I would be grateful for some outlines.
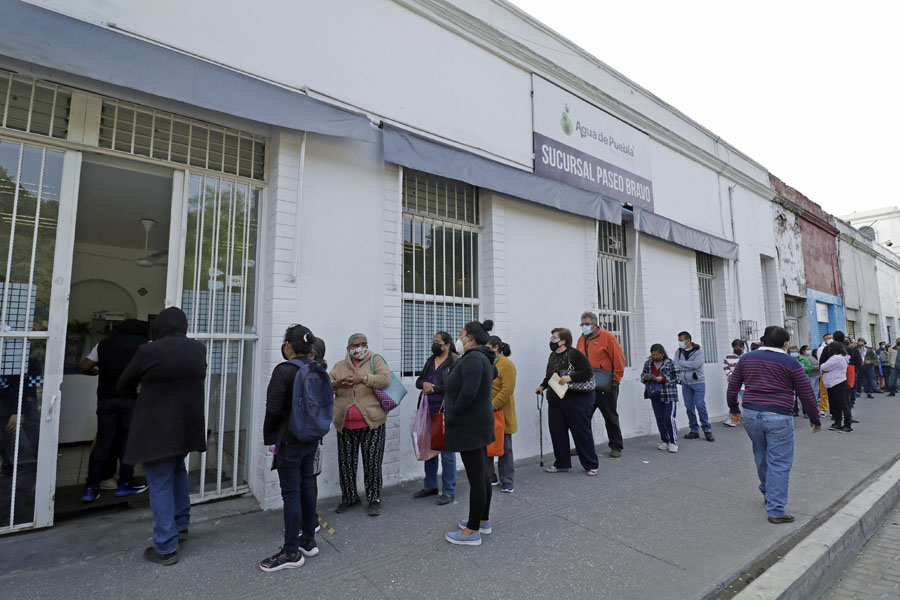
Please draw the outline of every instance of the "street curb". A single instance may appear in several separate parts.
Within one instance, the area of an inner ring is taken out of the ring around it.
[[[900,500],[900,459],[894,465],[863,490],[846,505],[799,543],[742,591],[735,596],[733,600],[802,600],[818,597],[830,587],[871,536],[879,530],[883,520],[897,505]]]

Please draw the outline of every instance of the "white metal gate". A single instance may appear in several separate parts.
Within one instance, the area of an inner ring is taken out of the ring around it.
[[[56,444],[67,309],[68,267],[71,251],[80,153],[51,150],[42,146],[0,139],[0,305],[0,533],[30,527],[52,525],[56,466]]]
[[[258,218],[264,189],[248,181],[204,174],[188,173],[185,184],[183,262],[180,298],[189,323],[189,336],[203,342],[207,348],[208,371],[205,387],[205,407],[208,451],[190,459],[189,469],[192,497],[195,502],[243,493],[248,489],[247,431],[252,405],[253,369],[257,337],[258,239]]]

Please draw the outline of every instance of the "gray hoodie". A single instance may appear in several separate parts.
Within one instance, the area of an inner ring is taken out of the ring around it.
[[[678,349],[673,359],[678,375],[678,382],[683,385],[691,385],[705,382],[704,367],[705,354],[699,344],[693,343],[690,350]]]

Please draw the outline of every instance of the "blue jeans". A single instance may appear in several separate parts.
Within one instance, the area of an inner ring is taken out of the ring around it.
[[[168,554],[176,551],[178,543],[178,532],[189,527],[190,511],[189,485],[184,463],[187,454],[180,455],[142,464],[149,487],[149,498],[154,519],[153,540],[158,554]]]
[[[688,416],[690,429],[693,432],[698,432],[701,427],[704,432],[711,431],[705,400],[705,382],[688,385],[682,384],[682,391],[685,408]],[[697,417],[699,414],[699,427]]]
[[[759,488],[766,500],[766,510],[769,516],[780,517],[785,516],[785,506],[788,500],[789,475],[793,460],[794,436],[794,421],[792,416],[752,410],[744,408],[743,413],[743,421],[744,427],[751,441],[760,484]]]
[[[283,549],[286,554],[298,553],[300,540],[314,540],[316,521],[316,509],[317,495],[314,465],[316,451],[319,445],[318,441],[279,445],[276,451],[276,468],[278,473],[283,503],[284,523],[284,533],[285,539]]]
[[[457,476],[456,461],[456,452],[441,452],[439,456],[435,456],[428,460],[424,461],[425,478],[424,483],[424,489],[429,490],[437,489],[437,479],[438,463],[440,459],[442,470],[442,494],[452,497],[455,493],[455,489]]]

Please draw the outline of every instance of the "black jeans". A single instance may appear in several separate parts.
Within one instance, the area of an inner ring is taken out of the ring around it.
[[[466,527],[474,531],[478,531],[480,527],[480,522],[489,520],[490,507],[492,494],[492,487],[490,483],[490,476],[486,468],[488,459],[487,452],[487,447],[459,453],[464,465],[470,487],[469,500],[469,515]]]
[[[624,444],[617,411],[617,401],[619,390],[619,386],[613,386],[609,392],[595,391],[594,407],[591,412],[591,418],[598,408],[604,418],[608,441],[608,445],[610,449],[623,450]]]
[[[279,445],[276,451],[276,468],[278,473],[283,502],[284,522],[284,534],[285,538],[283,551],[288,554],[298,553],[300,540],[311,540],[315,537],[317,492],[314,471],[314,462],[318,441]]]
[[[135,400],[125,397],[113,397],[111,398],[98,398],[96,442],[90,454],[87,479],[87,487],[97,487],[102,480],[112,476],[116,469],[116,461],[120,461],[118,485],[127,485],[133,481],[134,466],[121,462],[127,440],[134,409]]]
[[[849,395],[853,393],[853,388],[848,388],[846,380],[835,386],[828,389],[829,403],[835,426],[839,428],[852,426],[852,419]]]
[[[591,417],[593,402],[593,392],[570,392],[562,400],[551,394],[548,400],[548,423],[555,460],[553,465],[557,468],[571,468],[571,460],[568,435],[570,431],[582,466],[586,470],[598,469],[599,465],[591,427]]]

